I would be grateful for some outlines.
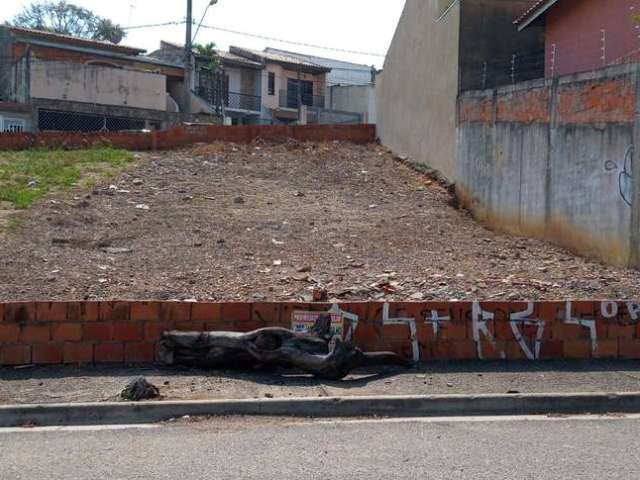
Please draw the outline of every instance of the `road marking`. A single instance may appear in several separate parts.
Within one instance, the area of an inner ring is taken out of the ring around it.
[[[291,425],[323,425],[366,424],[389,423],[395,424],[412,423],[477,423],[527,421],[536,422],[556,422],[579,421],[617,421],[640,420],[640,414],[616,415],[611,414],[609,415],[561,415],[556,416],[534,415],[508,416],[479,416],[457,417],[418,417],[396,418],[356,419],[351,420],[347,419],[341,419],[323,420],[299,422],[291,422]]]
[[[48,433],[52,432],[56,433],[61,432],[82,432],[105,431],[112,431],[140,429],[151,429],[158,428],[162,425],[152,424],[142,424],[138,425],[104,425],[82,426],[60,426],[38,427],[26,427],[0,428],[0,435],[4,434],[19,433]]]

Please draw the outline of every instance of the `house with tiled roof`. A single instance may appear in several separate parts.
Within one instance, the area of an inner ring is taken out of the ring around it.
[[[214,122],[213,110],[205,107],[194,114],[182,114],[181,99],[172,95],[170,86],[181,84],[185,73],[180,65],[145,55],[144,49],[49,32],[8,26],[0,26],[0,131],[48,130],[63,131],[109,131],[151,128],[165,128],[188,121]]]
[[[221,67],[217,72],[211,72],[209,66],[212,59],[200,54],[195,48],[193,52],[194,78],[193,88],[199,97],[214,105],[221,103],[221,107],[228,122],[235,124],[290,123],[299,121],[301,112],[299,106],[307,112],[306,123],[318,123],[318,115],[311,108],[325,109],[326,76],[332,69],[293,56],[275,52],[254,50],[235,46],[230,46],[229,51],[217,50],[214,53]],[[149,54],[153,57],[184,65],[184,46],[162,41],[159,50]],[[301,90],[298,94],[298,84]]]
[[[262,72],[265,66],[261,63],[223,50],[214,50],[215,57],[219,63],[220,69],[215,72],[211,70],[211,57],[201,54],[194,48],[192,61],[193,69],[193,84],[192,89],[199,99],[222,111],[225,117],[233,124],[259,124],[262,116]],[[152,57],[184,66],[185,52],[183,45],[161,40],[159,49],[151,53]]]
[[[327,76],[331,69],[308,60],[285,53],[267,49],[260,51],[233,46],[229,48],[230,53],[264,64],[262,88],[262,95],[263,117],[279,123],[286,123],[298,121],[301,109],[307,112],[306,124],[318,122],[317,115],[312,109],[322,109],[326,108]]]
[[[530,2],[515,18],[514,23],[522,33],[531,28],[543,26],[545,31],[545,69],[547,77],[588,71],[638,59],[640,52],[640,2],[636,0],[536,0]]]

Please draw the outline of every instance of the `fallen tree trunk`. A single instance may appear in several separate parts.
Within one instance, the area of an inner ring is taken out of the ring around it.
[[[394,353],[386,352],[366,353],[337,337],[329,336],[330,316],[321,316],[309,334],[301,334],[282,328],[266,328],[247,333],[223,332],[181,332],[173,331],[164,333],[160,351],[160,358],[166,365],[182,365],[209,368],[235,368],[244,369],[271,366],[278,366],[286,368],[296,368],[324,379],[340,380],[355,368],[387,365],[410,366],[411,362]]]

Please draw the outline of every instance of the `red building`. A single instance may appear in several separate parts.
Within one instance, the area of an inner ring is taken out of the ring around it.
[[[535,0],[514,22],[522,31],[531,25],[545,23],[545,64],[547,77],[569,74],[591,70],[615,64],[624,63],[640,57],[640,0]]]

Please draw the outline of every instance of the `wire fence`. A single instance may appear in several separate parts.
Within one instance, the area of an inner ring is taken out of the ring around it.
[[[541,78],[552,78],[565,75],[590,71],[640,60],[640,25],[626,25],[615,31],[600,29],[587,33],[577,34],[570,38],[557,39],[548,38],[544,49],[525,53],[515,50],[512,54],[499,57],[486,57],[485,59],[464,65],[461,77],[462,90],[479,90],[499,87]]]
[[[112,132],[130,130],[141,130],[145,128],[145,121],[141,119],[137,119],[104,115],[90,114],[40,109],[38,112],[38,130],[43,131],[84,132]]]

